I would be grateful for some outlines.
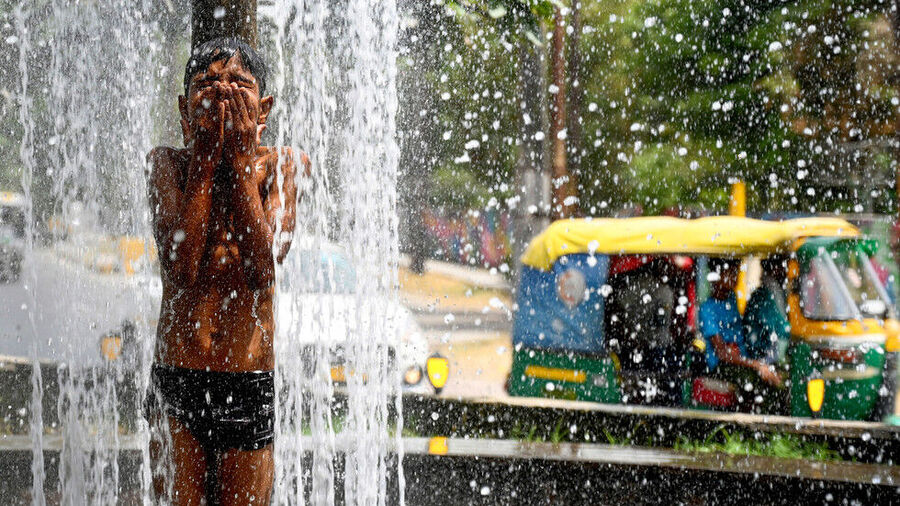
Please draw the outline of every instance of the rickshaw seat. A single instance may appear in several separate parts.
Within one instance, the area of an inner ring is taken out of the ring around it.
[[[710,406],[726,408],[737,404],[737,397],[735,391],[735,386],[729,382],[705,376],[701,376],[694,379],[692,385],[692,399],[696,402]]]

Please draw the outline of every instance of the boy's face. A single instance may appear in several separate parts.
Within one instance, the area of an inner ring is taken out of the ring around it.
[[[254,115],[258,127],[257,142],[260,142],[259,136],[265,128],[265,123],[274,101],[272,96],[261,97],[257,80],[242,64],[239,52],[229,59],[215,61],[205,70],[194,75],[190,81],[188,97],[179,96],[179,108],[185,145],[189,145],[196,131],[200,129],[210,131],[215,129],[219,120],[218,113],[219,109],[218,104],[226,99],[225,88],[234,85],[248,92],[249,100],[246,108]]]

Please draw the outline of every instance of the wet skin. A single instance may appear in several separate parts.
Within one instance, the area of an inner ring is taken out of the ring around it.
[[[147,156],[152,168],[149,189],[154,232],[160,259],[163,290],[155,353],[156,362],[186,368],[236,372],[274,369],[273,328],[274,266],[287,254],[294,225],[297,196],[294,157],[290,150],[259,146],[260,137],[274,99],[270,96],[261,98],[255,78],[243,67],[238,54],[228,60],[219,60],[192,78],[188,96],[178,98],[185,149],[157,147]],[[268,503],[274,471],[271,446],[255,451],[229,450],[223,454],[220,468],[221,504],[253,504]],[[168,417],[171,432],[175,482],[174,504],[196,504],[204,496],[206,459],[198,442],[176,419]],[[159,443],[151,444],[151,457],[158,463],[163,457]],[[150,422],[156,431],[162,421],[158,413]],[[279,164],[284,178],[279,190],[277,171]],[[278,224],[285,240],[275,241]],[[308,158],[301,156],[304,172],[308,172]],[[158,492],[165,484],[155,480]]]

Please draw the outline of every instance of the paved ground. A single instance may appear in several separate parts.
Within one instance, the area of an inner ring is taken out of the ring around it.
[[[489,271],[436,261],[427,261],[424,275],[418,275],[401,266],[400,275],[402,302],[412,309],[428,340],[431,349],[447,357],[451,363],[451,375],[442,395],[453,397],[506,397],[504,385],[511,366],[511,351],[512,303],[507,280],[501,275]]]
[[[0,355],[24,357],[33,357],[32,345],[36,345],[39,357],[43,360],[59,360],[66,357],[74,358],[77,364],[99,360],[99,341],[102,333],[118,328],[125,319],[155,319],[157,310],[145,295],[148,289],[147,280],[119,275],[102,274],[47,249],[36,249],[30,262],[25,262],[20,280],[0,283]]]
[[[465,277],[455,277],[442,273],[427,271],[421,276],[401,267],[399,272],[401,301],[416,313],[438,315],[442,320],[446,317],[448,325],[458,317],[464,315],[479,315],[485,319],[500,316],[509,317],[512,302],[509,290],[505,288],[481,288]]]
[[[436,333],[430,332],[426,334],[430,342],[435,349],[450,360],[451,374],[442,396],[458,398],[477,397],[506,398],[505,382],[512,363],[511,338],[509,332],[497,331],[462,331]]]

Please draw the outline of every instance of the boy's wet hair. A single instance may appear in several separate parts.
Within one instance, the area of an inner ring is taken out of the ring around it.
[[[265,62],[259,54],[248,44],[236,38],[219,37],[208,41],[194,48],[185,68],[184,79],[185,96],[189,95],[189,89],[192,78],[199,73],[206,71],[213,62],[230,59],[238,52],[243,65],[255,78],[259,86],[260,96],[264,96],[267,70]]]

